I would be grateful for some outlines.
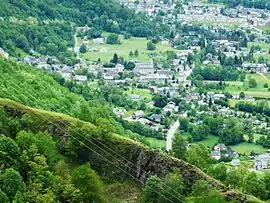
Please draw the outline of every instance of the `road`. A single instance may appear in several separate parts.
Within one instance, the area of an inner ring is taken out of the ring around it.
[[[263,74],[259,72],[256,73],[258,74],[268,81],[269,79]]]
[[[179,128],[180,124],[179,119],[177,119],[177,121],[172,125],[168,131],[166,139],[166,150],[169,151],[172,149],[172,146],[174,135],[177,129]]]
[[[74,47],[74,51],[77,55],[77,59],[80,59],[79,52],[79,47],[77,37],[78,29],[80,28],[76,28],[76,33],[74,35],[75,44]]]

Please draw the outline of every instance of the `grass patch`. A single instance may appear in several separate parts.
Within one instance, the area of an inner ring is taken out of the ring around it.
[[[217,136],[209,135],[208,135],[206,139],[202,141],[197,142],[205,145],[206,145],[206,146],[211,148],[217,143],[219,138]]]
[[[117,45],[101,44],[102,45],[96,44],[94,44],[92,40],[89,40],[88,44],[91,49],[104,50],[101,52],[99,51],[95,52],[91,51],[91,52],[84,53],[83,58],[91,60],[96,60],[100,58],[103,61],[110,61],[110,59],[112,59],[114,53],[117,53],[119,57],[120,56],[127,60],[149,61],[150,57],[149,55],[150,53],[158,55],[162,55],[163,52],[175,50],[174,48],[169,45],[161,45],[159,42],[156,46],[156,50],[152,51],[147,50],[147,42],[150,41],[145,38],[133,37],[129,39],[124,39],[123,35],[119,35],[120,40],[121,44]],[[138,57],[131,57],[129,56],[129,52],[131,51],[135,52],[133,51],[138,50],[139,54]],[[103,37],[105,37],[109,34],[104,32]]]
[[[262,153],[266,151],[266,149],[259,145],[257,145],[253,143],[250,143],[244,142],[237,145],[231,146],[230,146],[231,148],[239,153],[245,154],[248,155],[253,151],[256,153]]]
[[[152,96],[153,98],[151,91],[149,89],[145,89],[135,88],[133,89],[131,89],[127,91],[128,96],[131,97],[133,95],[139,95],[141,97],[140,100],[145,102],[149,102],[152,101]]]
[[[150,147],[154,149],[163,149],[161,150],[165,149],[166,143],[166,141],[164,140],[160,140],[155,138],[151,138],[149,137],[145,139],[150,143]]]
[[[263,87],[265,83],[269,84],[270,86],[270,80],[258,74],[248,74],[246,75],[246,79],[244,82],[240,81],[225,81],[226,86],[225,91],[229,92],[232,94],[239,94],[240,92],[244,92],[246,95],[256,97],[270,98],[270,93],[268,90],[268,88],[265,88]],[[255,88],[249,88],[248,80],[249,78],[250,77],[255,79],[257,83],[257,87]],[[211,83],[217,83],[220,81],[206,81],[204,82]],[[268,77],[270,76],[265,76]]]
[[[105,186],[104,188],[105,192],[107,198],[105,199],[110,199],[110,202],[112,203],[116,203],[123,202],[121,203],[128,202],[137,202],[139,196],[140,198],[141,194],[141,186],[137,183],[139,182],[130,181],[129,183],[128,181],[123,183],[119,182],[110,184]]]
[[[269,52],[270,48],[270,43],[260,42],[250,42],[249,41],[248,46],[249,51],[251,47],[254,46],[258,46],[262,48],[263,51],[264,49],[265,53],[258,53],[260,54],[255,53],[254,56],[255,60],[258,61],[259,57],[262,56],[265,58],[266,61],[267,59],[270,60],[270,56]],[[268,27],[270,30],[269,26]]]

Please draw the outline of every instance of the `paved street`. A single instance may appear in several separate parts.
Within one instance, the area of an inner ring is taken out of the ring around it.
[[[166,150],[169,151],[172,149],[172,144],[174,136],[175,133],[178,128],[179,128],[180,124],[180,123],[178,119],[177,120],[170,128],[167,134],[166,141]]]

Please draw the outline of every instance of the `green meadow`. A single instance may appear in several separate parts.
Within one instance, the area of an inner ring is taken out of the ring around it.
[[[100,51],[90,51],[84,54],[83,53],[83,58],[91,60],[96,60],[99,58],[103,61],[108,62],[113,57],[114,53],[117,53],[117,55],[122,57],[127,60],[137,60],[146,62],[147,60],[148,62],[151,57],[151,55],[160,56],[162,56],[162,53],[169,51],[175,50],[174,48],[169,45],[156,44],[156,50],[152,51],[147,50],[147,43],[149,40],[145,38],[132,37],[129,39],[124,39],[124,35],[119,35],[120,43],[120,44],[111,45],[106,43],[102,44],[96,44],[91,40],[89,40],[87,44],[89,45],[90,49],[95,49]],[[129,56],[130,51],[135,52],[136,49],[139,53],[138,57],[132,56],[134,57]],[[103,35],[104,39],[109,33],[104,33]]]
[[[264,86],[267,82],[270,88],[270,82],[269,75],[267,75],[264,77],[258,74],[247,74],[246,76],[246,80],[242,82],[243,81],[225,81],[226,86],[225,91],[229,92],[232,94],[239,94],[240,92],[244,92],[246,95],[251,96],[257,97],[270,98],[270,92],[267,90],[269,89],[264,87]],[[248,82],[249,77],[256,79],[257,87],[253,88],[250,88]],[[218,83],[218,81],[206,81],[204,82],[213,83]]]

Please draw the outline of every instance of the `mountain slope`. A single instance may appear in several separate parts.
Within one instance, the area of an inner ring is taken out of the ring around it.
[[[60,151],[64,154],[77,159],[82,162],[90,162],[91,167],[99,173],[104,175],[110,179],[125,180],[132,179],[131,176],[144,182],[148,176],[155,175],[163,177],[175,168],[179,168],[188,189],[198,180],[203,179],[210,183],[223,192],[226,197],[230,199],[235,199],[239,202],[260,202],[255,199],[242,194],[236,191],[231,191],[222,184],[205,174],[196,167],[185,162],[151,150],[131,140],[122,137],[115,134],[110,136],[104,135],[95,127],[91,123],[84,122],[62,114],[35,109],[27,107],[7,99],[0,99],[0,108],[7,114],[10,119],[16,120],[17,125],[22,129],[34,132],[47,132],[57,141]],[[11,130],[15,127],[10,125],[5,128]]]

